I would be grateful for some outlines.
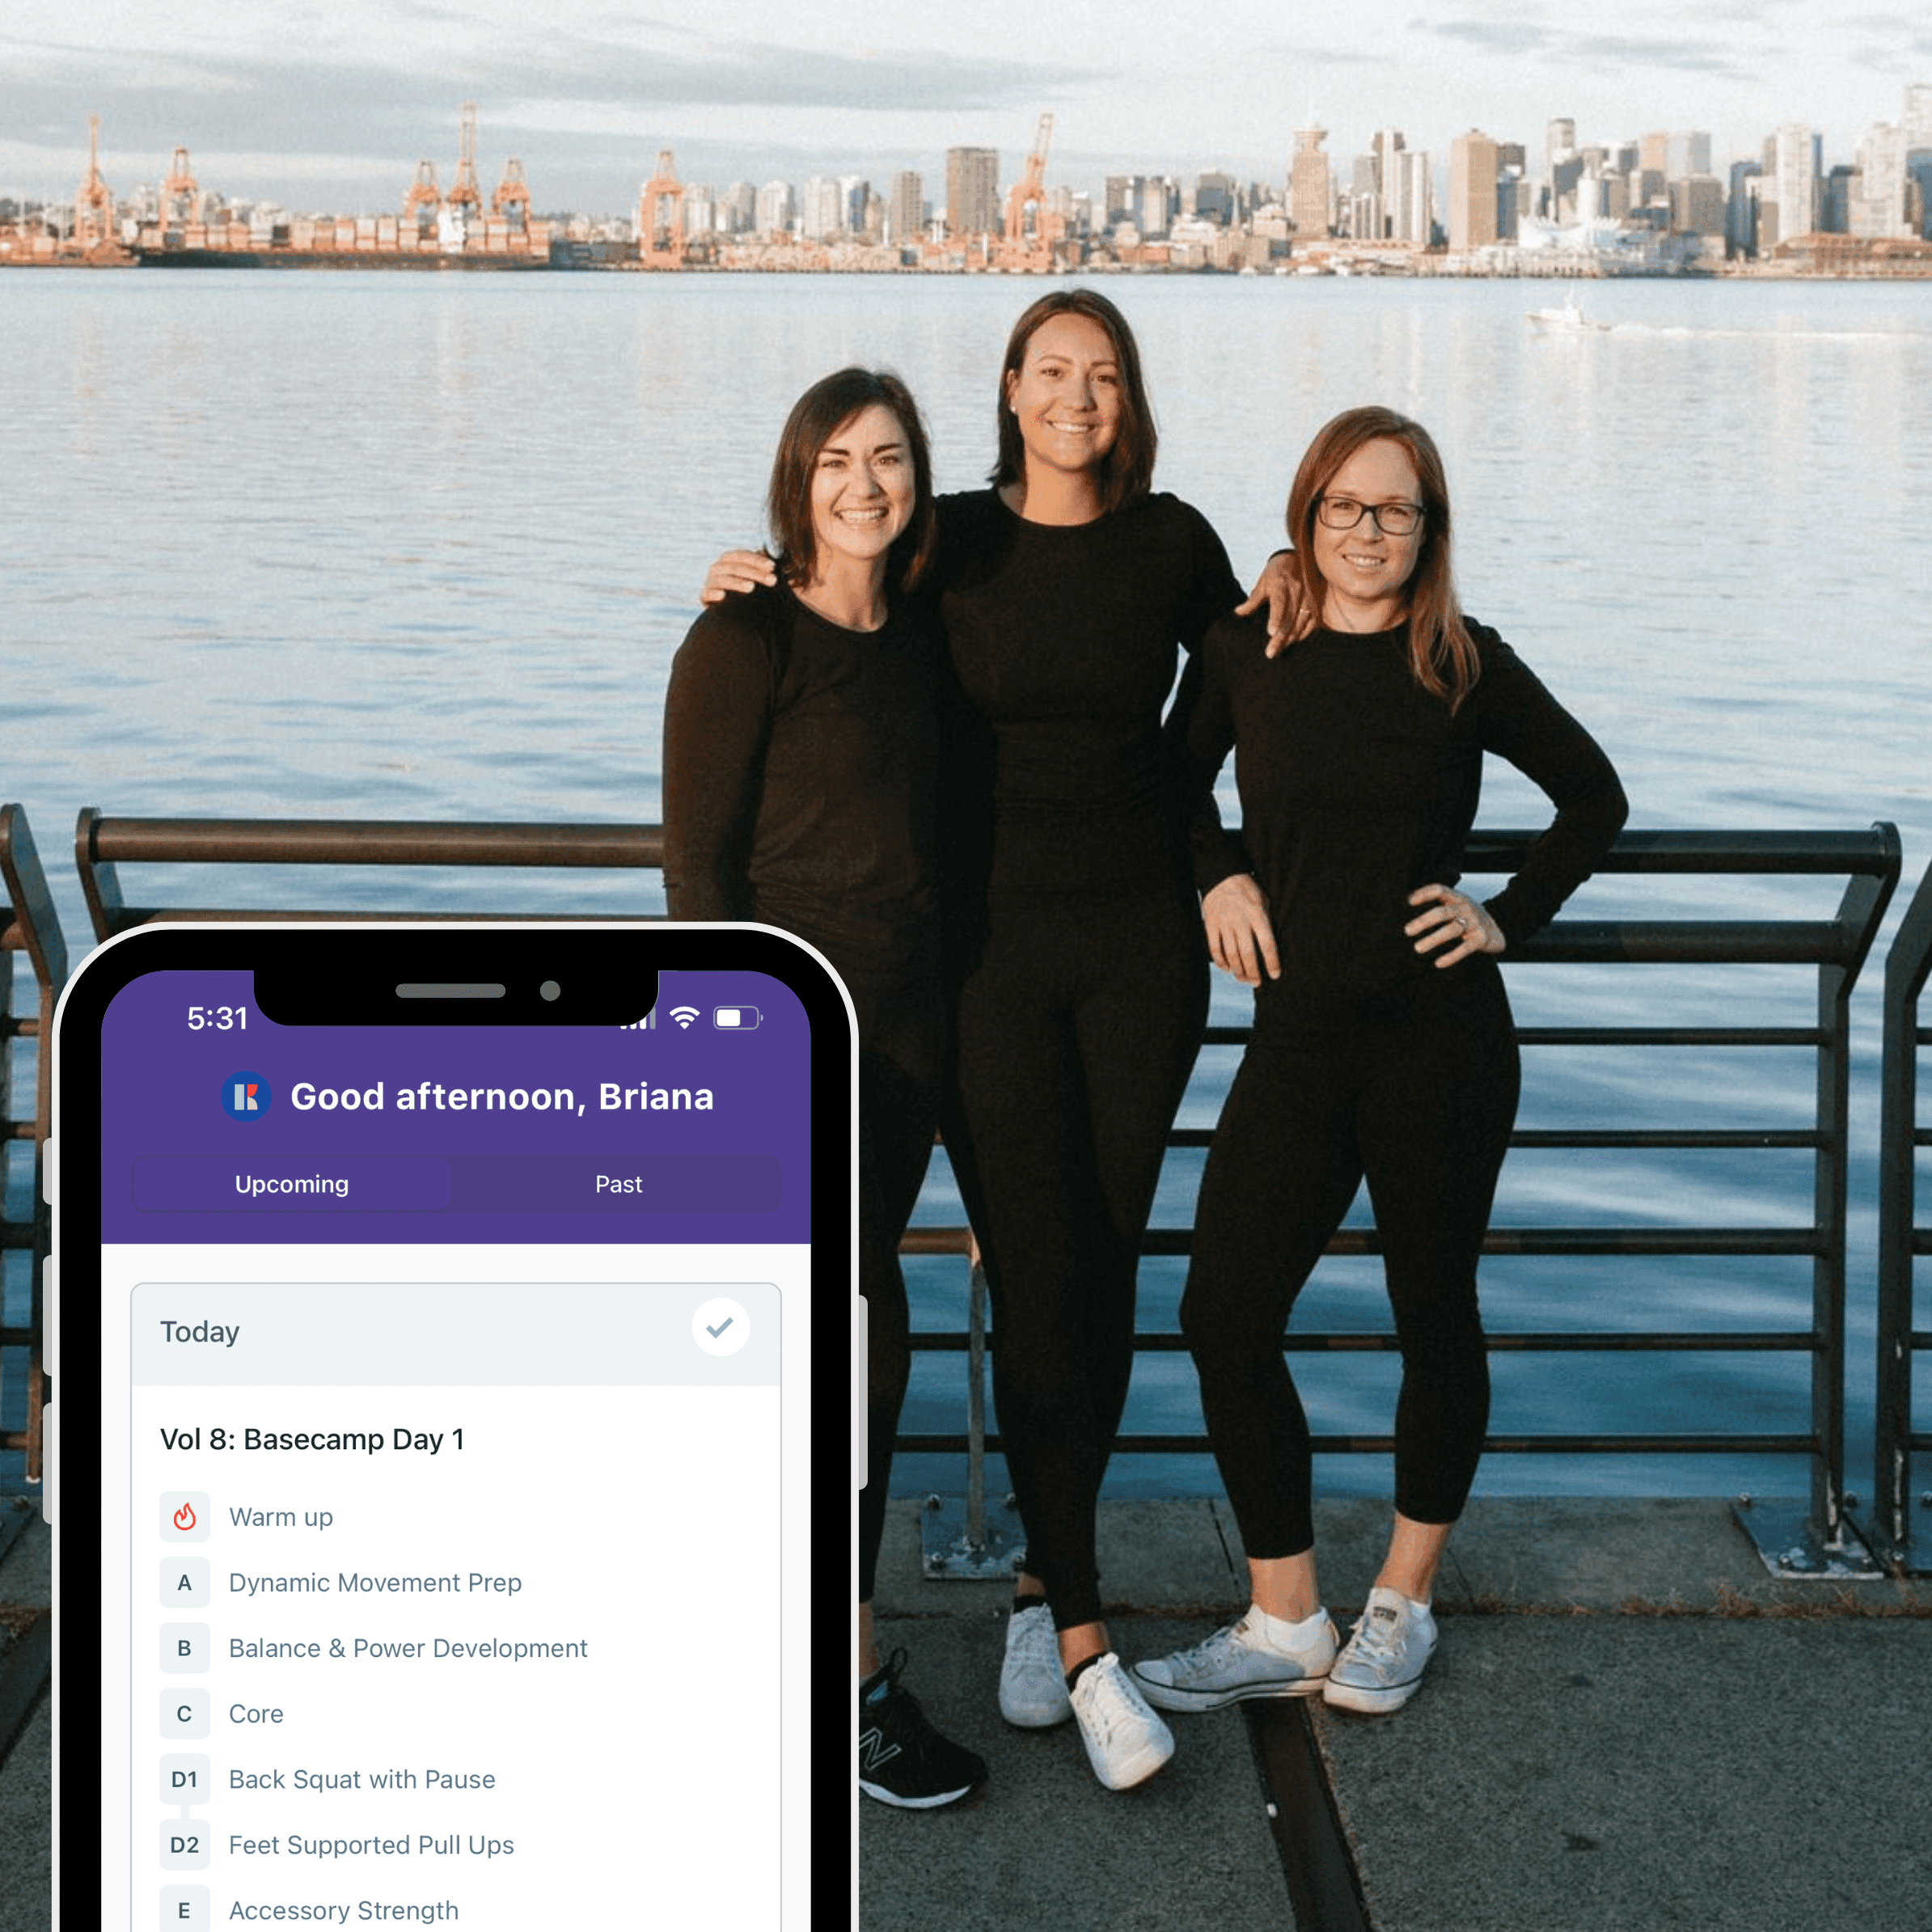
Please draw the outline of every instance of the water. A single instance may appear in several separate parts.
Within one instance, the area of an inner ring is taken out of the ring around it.
[[[26,805],[76,950],[87,928],[65,843],[75,812],[648,821],[659,816],[658,736],[664,679],[708,560],[726,542],[755,540],[770,450],[792,397],[846,361],[896,366],[928,411],[942,488],[974,486],[991,457],[999,349],[1034,285],[987,279],[11,273],[0,276],[9,357],[5,731],[0,795]],[[1135,277],[1109,282],[1138,331],[1163,433],[1159,480],[1210,516],[1245,577],[1277,542],[1292,467],[1312,431],[1339,408],[1376,400],[1415,413],[1443,443],[1458,510],[1460,579],[1469,608],[1508,636],[1617,759],[1641,827],[1850,827],[1888,818],[1902,830],[1908,893],[1932,852],[1926,685],[1925,505],[1932,499],[1932,287],[1605,283],[1584,304],[1609,332],[1544,338],[1524,319],[1547,295],[1537,284]],[[1499,1357],[1495,1428],[1805,1427],[1804,1364],[1784,1357]],[[1807,1325],[1810,1274],[1801,1263],[1496,1260],[1484,1272],[1493,1326]],[[1519,1152],[1506,1170],[1499,1221],[1790,1222],[1811,1194],[1802,1155],[1595,1156]],[[1523,1124],[1799,1124],[1811,1080],[1801,1053],[1532,1054]],[[1588,968],[1511,978],[1524,1019],[1810,1017],[1807,978]],[[656,912],[656,880],[573,873],[496,882],[437,873],[328,881],[298,870],[250,880],[259,902]],[[1851,1272],[1854,1487],[1868,1467],[1877,1043],[1875,970],[1858,995]],[[1796,1464],[1495,1459],[1485,1490],[1800,1488]],[[1829,881],[1596,883],[1578,911],[1823,914],[1836,900]],[[1307,1364],[1317,1431],[1385,1428],[1393,1363],[1332,1355]],[[1386,1319],[1373,1263],[1336,1263],[1320,1272],[1297,1317],[1308,1326],[1380,1328]],[[1168,1357],[1138,1371],[1130,1429],[1194,1427],[1191,1371]],[[959,1427],[958,1357],[918,1368],[907,1427]],[[142,868],[128,883],[140,898],[243,897],[213,874]],[[1118,1464],[1119,1494],[1211,1486],[1203,1461]],[[959,1324],[958,1267],[915,1267],[915,1321]],[[1485,824],[1537,822],[1540,797],[1505,771],[1491,776]],[[1210,1124],[1232,1064],[1207,1055],[1182,1118]],[[1172,1326],[1178,1268],[1147,1269],[1144,1322]],[[1175,1158],[1159,1218],[1186,1220],[1199,1163]],[[1355,1458],[1322,1469],[1327,1490],[1377,1489],[1386,1473]],[[1244,996],[1224,982],[1215,1017],[1243,1017]],[[956,1483],[956,1471],[911,1467],[905,1482]],[[934,1189],[924,1218],[958,1218]]]

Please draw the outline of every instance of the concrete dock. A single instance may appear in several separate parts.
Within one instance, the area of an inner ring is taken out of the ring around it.
[[[880,1576],[877,1632],[882,1649],[908,1651],[907,1682],[939,1727],[986,1757],[991,1777],[975,1798],[940,1812],[908,1813],[860,1801],[860,1924],[875,1932],[1665,1932],[1677,1926],[1760,1932],[1921,1932],[1932,1896],[1932,1581],[1789,1581],[1769,1575],[1727,1502],[1596,1499],[1473,1502],[1438,1583],[1442,1646],[1415,1700],[1383,1719],[1280,1702],[1174,1720],[1175,1760],[1139,1791],[1111,1795],[1094,1782],[1072,1727],[1028,1734],[1004,1726],[994,1703],[1008,1588],[919,1577],[917,1506],[894,1503]],[[1195,1640],[1241,1604],[1240,1545],[1225,1506],[1207,1500],[1102,1504],[1101,1559],[1113,1637],[1129,1661]],[[0,1771],[0,1932],[37,1932],[46,1925],[49,1719],[44,1691],[28,1699]],[[1329,1609],[1345,1625],[1373,1576],[1386,1527],[1378,1504],[1319,1504],[1318,1545]],[[47,1534],[36,1516],[0,1562],[0,1600],[44,1604]]]
[[[1587,1499],[1473,1502],[1437,1584],[1442,1643],[1422,1690],[1401,1712],[1372,1719],[1293,1700],[1174,1719],[1175,1758],[1139,1790],[1110,1795],[1093,1780],[1074,1729],[1019,1732],[1001,1722],[995,1697],[1010,1589],[1004,1583],[921,1579],[915,1504],[894,1504],[875,1606],[881,1652],[908,1651],[906,1681],[940,1729],[986,1757],[991,1776],[980,1794],[944,1811],[910,1813],[860,1799],[859,1922],[869,1932],[1641,1932],[1683,1926],[1771,1932],[1921,1932],[1932,1915],[1932,1581],[1787,1579],[1771,1575],[1727,1501]],[[1246,1601],[1238,1537],[1224,1503],[1204,1500],[1102,1503],[1100,1554],[1112,1638],[1129,1663],[1198,1639]],[[1327,1604],[1345,1632],[1375,1574],[1387,1531],[1384,1506],[1348,1501],[1317,1507],[1318,1554]]]
[[[50,1920],[52,1731],[48,1685],[51,1650],[51,1532],[40,1515],[37,1499],[0,1496],[0,1932],[44,1932]]]

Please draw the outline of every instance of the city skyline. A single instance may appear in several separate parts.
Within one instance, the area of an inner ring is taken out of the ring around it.
[[[1170,9],[1068,0],[1045,27],[1037,10],[993,0],[968,21],[925,0],[852,29],[849,15],[782,9],[774,0],[709,0],[700,29],[583,0],[554,0],[540,24],[509,0],[353,0],[278,8],[271,20],[240,0],[189,0],[163,15],[116,0],[13,0],[0,31],[0,196],[70,197],[85,157],[87,116],[101,116],[102,171],[117,193],[159,176],[175,146],[188,146],[198,177],[220,192],[319,209],[396,205],[421,157],[453,171],[460,102],[479,102],[479,171],[493,181],[509,155],[521,159],[539,206],[623,213],[661,148],[674,150],[683,179],[717,183],[860,171],[882,191],[901,168],[935,175],[951,146],[995,148],[1002,189],[1017,176],[1039,112],[1057,116],[1047,180],[1092,193],[1110,172],[1224,169],[1241,178],[1283,183],[1297,127],[1327,127],[1331,157],[1360,152],[1384,126],[1438,154],[1473,127],[1501,142],[1537,142],[1549,119],[1574,118],[1580,142],[1615,142],[1660,128],[1709,129],[1716,165],[1753,153],[1778,125],[1799,121],[1820,132],[1827,155],[1848,155],[1871,124],[1896,117],[1902,86],[1932,71],[1932,27],[1883,4],[1828,19],[1797,0],[1722,0],[1688,27],[1679,9],[1634,0],[1609,27],[1576,6],[1470,0],[1451,15],[1385,26],[1335,0],[1311,0],[1291,18],[1258,0],[1228,0],[1205,27],[1175,30]]]

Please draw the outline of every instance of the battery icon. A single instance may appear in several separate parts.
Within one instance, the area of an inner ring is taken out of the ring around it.
[[[713,1022],[717,1029],[730,1030],[749,1030],[757,1029],[760,1020],[759,1009],[742,1005],[721,1007],[713,1010]]]

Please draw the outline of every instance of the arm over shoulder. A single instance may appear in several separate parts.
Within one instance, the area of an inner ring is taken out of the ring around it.
[[[1256,622],[1224,616],[1211,627],[1183,674],[1182,692],[1170,718],[1171,741],[1186,801],[1190,855],[1196,890],[1204,896],[1227,877],[1252,871],[1251,861],[1240,835],[1223,826],[1214,794],[1215,783],[1236,738],[1233,669],[1247,653],[1260,657],[1260,628]]]

